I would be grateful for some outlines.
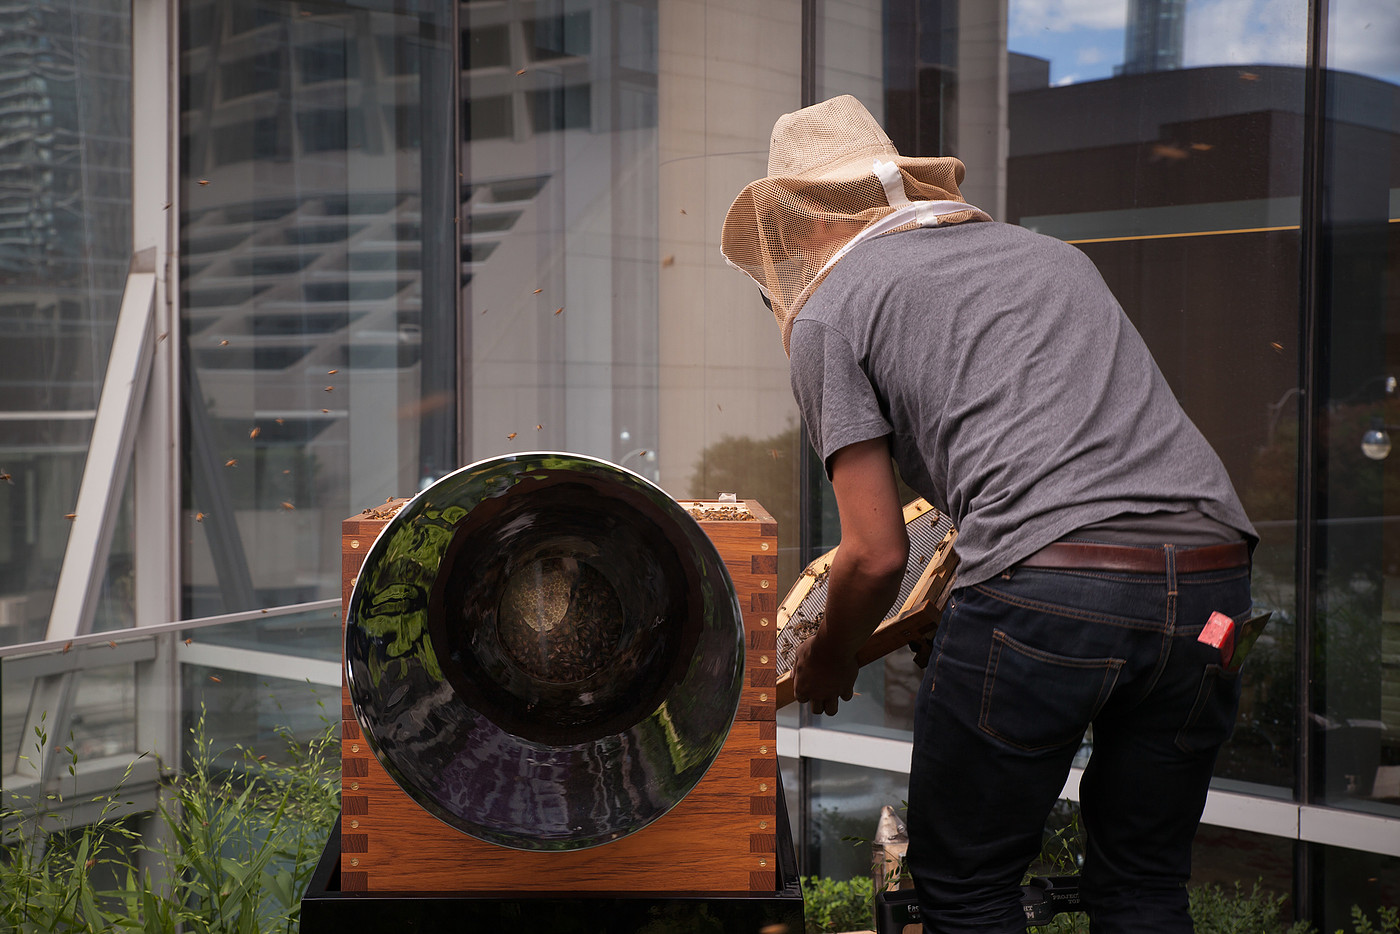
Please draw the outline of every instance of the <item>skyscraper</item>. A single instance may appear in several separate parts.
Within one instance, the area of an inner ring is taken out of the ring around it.
[[[1182,67],[1186,0],[1128,0],[1124,63],[1116,70],[1118,74],[1136,74],[1177,69]]]

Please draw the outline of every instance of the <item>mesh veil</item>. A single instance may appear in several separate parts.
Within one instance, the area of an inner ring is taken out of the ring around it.
[[[745,187],[728,211],[722,231],[721,248],[728,262],[751,277],[770,300],[787,351],[793,318],[822,279],[833,256],[863,231],[908,201],[963,202],[957,187],[965,172],[962,162],[952,157],[908,158],[900,156],[873,118],[856,99],[847,95],[783,116],[773,128],[768,176]],[[942,224],[991,219],[970,204],[966,210],[942,214],[935,222]],[[899,172],[882,180],[872,167],[878,161],[892,163]],[[889,231],[921,226],[915,220]]]

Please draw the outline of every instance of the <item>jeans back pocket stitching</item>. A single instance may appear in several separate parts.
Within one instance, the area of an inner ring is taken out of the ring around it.
[[[1103,708],[1117,683],[1118,678],[1127,660],[1110,657],[1093,659],[1079,659],[1055,655],[1022,643],[999,631],[993,631],[996,652],[989,661],[984,677],[981,708],[979,712],[978,727],[987,734],[1015,748],[1028,752],[1037,752],[1061,747],[1069,741],[1031,746],[1013,740],[988,724],[990,695],[1002,649],[1011,648],[1033,658],[1054,664],[1069,663],[1064,667],[1090,671],[1103,671],[1103,678],[1086,724],[1086,728]]]
[[[1222,744],[1229,738],[1229,734],[1233,732],[1233,719],[1225,737],[1217,743],[1209,744],[1202,748],[1197,748],[1184,742],[1184,735],[1194,727],[1214,693],[1216,687],[1223,678],[1235,680],[1238,676],[1226,671],[1221,665],[1211,663],[1205,667],[1195,701],[1185,723],[1178,730],[1174,740],[1175,745],[1184,752],[1194,754]]]

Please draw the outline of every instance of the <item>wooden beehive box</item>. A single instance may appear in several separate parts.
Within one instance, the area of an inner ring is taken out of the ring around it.
[[[347,690],[343,685],[341,887],[343,891],[442,893],[449,892],[573,891],[578,892],[774,892],[776,885],[778,775],[774,700],[777,591],[777,524],[757,502],[681,501],[716,546],[732,578],[742,611],[747,643],[744,684],[735,721],[723,748],[699,784],[673,809],[640,831],[599,847],[556,853],[513,850],[478,840],[435,818],[404,793],[382,767],[363,739]],[[372,543],[406,500],[395,500],[345,520],[342,525],[343,621],[357,574]]]

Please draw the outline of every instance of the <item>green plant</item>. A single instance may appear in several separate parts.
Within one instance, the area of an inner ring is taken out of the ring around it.
[[[1195,887],[1190,890],[1190,906],[1197,934],[1307,934],[1314,929],[1306,921],[1288,922],[1281,916],[1286,899],[1261,889],[1257,880],[1247,895],[1237,881],[1231,891],[1217,885]]]
[[[823,877],[809,876],[801,879],[804,902],[805,925],[807,934],[823,934],[871,928],[873,919],[873,884],[869,877],[859,877],[844,881]]]
[[[1353,926],[1353,934],[1400,934],[1400,908],[1384,907],[1378,908],[1379,926],[1374,925],[1362,909],[1354,905],[1351,910],[1351,914]],[[1340,930],[1336,934],[1343,934]]]
[[[94,869],[124,862],[124,845],[136,839],[136,833],[119,815],[121,789],[132,770],[129,765],[116,789],[91,799],[98,807],[98,819],[70,833],[59,815],[66,804],[61,791],[46,792],[37,800],[22,794],[9,794],[0,813],[0,930],[21,932],[42,931],[95,931],[111,929],[120,913],[112,911],[93,879]],[[42,715],[35,729],[34,757],[19,756],[37,775],[49,737],[43,726],[47,715]],[[68,758],[67,773],[76,781],[77,756],[71,743],[61,748]]]
[[[172,786],[172,802],[161,807],[161,817],[169,831],[157,850],[188,914],[182,918],[185,931],[206,934],[255,934],[266,931],[294,931],[298,923],[300,897],[338,809],[338,777],[333,760],[337,739],[331,727],[303,747],[284,729],[279,729],[289,760],[283,765],[240,748],[240,770],[216,770],[217,752],[210,747],[203,712],[190,732],[193,740],[190,761]],[[131,897],[131,877],[125,895]]]
[[[155,844],[145,844],[122,815],[121,788],[93,800],[101,805],[98,818],[67,834],[53,813],[62,800],[58,794],[1,812],[6,830],[0,841],[0,930],[21,932],[90,931],[194,932],[198,934],[267,934],[296,931],[301,897],[338,811],[338,724],[327,721],[320,735],[305,744],[279,728],[284,747],[278,761],[236,747],[235,768],[219,768],[201,713],[191,733],[191,754],[184,770],[169,782],[156,816]],[[133,860],[144,851],[160,869],[139,868]],[[116,879],[108,888],[93,879],[98,872]],[[70,773],[75,775],[76,757],[69,746]],[[48,738],[37,729],[40,753]]]
[[[1081,912],[1066,912],[1054,916],[1047,924],[1026,928],[1032,934],[1088,934],[1090,929],[1087,915]]]

